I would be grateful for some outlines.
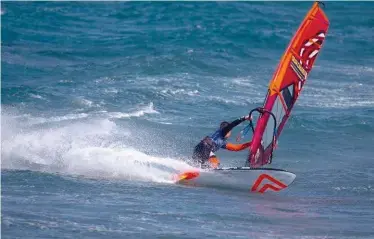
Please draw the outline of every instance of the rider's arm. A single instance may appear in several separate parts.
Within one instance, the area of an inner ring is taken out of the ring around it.
[[[228,143],[225,145],[225,149],[232,151],[240,151],[244,149],[249,147],[251,144],[251,142],[247,142],[247,143],[240,144],[236,144]]]
[[[232,122],[226,127],[222,129],[223,136],[224,135],[225,135],[229,132],[235,127],[246,120],[247,118],[248,120],[248,116],[244,116],[240,118],[235,120]]]

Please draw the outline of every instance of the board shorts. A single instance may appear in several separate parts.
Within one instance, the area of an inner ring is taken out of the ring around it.
[[[219,160],[216,156],[213,151],[214,146],[214,142],[208,137],[206,137],[202,140],[201,140],[199,144],[195,146],[192,158],[194,162],[194,164],[196,164],[202,168],[217,168],[220,164]]]

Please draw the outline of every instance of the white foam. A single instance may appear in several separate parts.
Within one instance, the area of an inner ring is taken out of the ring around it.
[[[113,80],[115,79],[108,77],[102,77],[97,79],[96,78],[95,83],[101,83],[105,82],[106,83],[115,81]]]
[[[69,80],[59,80],[59,83],[72,83],[75,81]]]
[[[61,116],[47,117],[32,117],[29,115],[23,115],[23,118],[30,124],[38,124],[49,123],[66,121],[71,120],[75,120],[79,119],[86,118],[89,116],[87,113],[81,113],[77,114],[69,114]]]
[[[207,99],[214,101],[215,101],[227,104],[233,105],[246,106],[246,101],[243,99],[236,97],[229,97],[211,96],[207,96]]]
[[[109,87],[111,88],[104,89],[105,94],[106,93],[116,94],[120,91],[119,90],[113,87]]]
[[[348,191],[365,192],[369,192],[373,191],[374,193],[374,189],[372,185],[368,185],[366,186],[361,186],[351,187],[341,186],[337,187],[333,187],[334,190],[339,191]]]
[[[86,99],[82,97],[75,99],[75,101],[74,102],[81,106],[85,106],[89,107],[98,106],[98,105],[93,103],[93,101]]]
[[[34,127],[21,122],[21,118],[3,114],[2,117],[2,168],[38,170],[39,171],[56,172],[98,178],[121,178],[129,180],[144,180],[158,182],[171,182],[172,174],[179,170],[191,168],[189,165],[180,160],[168,158],[158,157],[148,155],[126,145],[126,138],[131,135],[130,130],[119,127],[113,122],[107,119],[86,120],[83,122],[74,122],[65,126],[55,125],[41,125],[44,127]]]
[[[45,99],[45,98],[39,95],[30,93],[30,95],[29,93],[30,97],[38,99]]]
[[[254,83],[255,81],[253,79],[249,78],[234,78],[230,83],[240,86],[251,87],[249,88],[257,89],[260,87]]]
[[[119,112],[109,112],[108,115],[112,118],[122,118],[139,117],[143,116],[146,114],[158,114],[160,113],[156,110],[155,110],[153,102],[151,102],[146,106],[143,107],[139,110],[135,110],[137,111],[127,113]]]
[[[122,118],[139,117],[143,116],[147,114],[160,114],[154,107],[154,105],[151,101],[147,106],[143,106],[136,110],[132,112],[125,113],[121,112],[116,112],[98,111],[87,113],[72,113],[64,115],[59,116],[39,117],[32,116],[29,114],[23,114],[21,115],[13,114],[12,118],[20,120],[29,125],[36,125],[48,123],[55,123],[67,121],[76,121],[82,119],[86,119],[92,117],[99,118],[97,117],[112,118]]]
[[[193,90],[177,89],[164,89],[160,92],[163,94],[168,95],[176,95],[180,94],[181,95],[185,95],[194,96],[198,94],[200,92],[197,90]]]
[[[172,172],[184,168],[192,168],[181,161],[176,160],[169,158],[162,158],[150,156],[138,151],[133,148],[88,147],[84,148],[77,148],[70,150],[66,157],[69,161],[68,162],[69,167],[66,172],[95,177],[112,177],[139,180],[150,180],[156,182],[172,182]]]
[[[172,123],[171,122],[167,122],[159,121],[158,123],[166,125],[172,125]]]

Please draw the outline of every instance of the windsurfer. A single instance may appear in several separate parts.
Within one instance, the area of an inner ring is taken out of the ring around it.
[[[221,123],[219,129],[214,132],[211,136],[207,136],[200,141],[200,143],[195,146],[192,158],[196,164],[203,168],[216,168],[220,165],[220,161],[214,153],[221,148],[226,149],[232,151],[239,151],[248,148],[251,144],[251,142],[240,144],[234,144],[227,142],[228,138],[231,136],[231,132],[233,128],[245,121],[250,119],[250,116],[244,116],[230,123],[225,121]]]

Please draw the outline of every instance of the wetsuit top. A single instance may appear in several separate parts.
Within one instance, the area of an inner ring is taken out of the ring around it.
[[[210,136],[213,142],[213,145],[212,152],[216,152],[218,149],[222,148],[226,148],[227,140],[226,138],[225,140],[225,135],[229,132],[235,127],[244,121],[245,121],[245,117],[241,117],[241,118],[235,120],[225,127],[221,129],[219,129]]]

